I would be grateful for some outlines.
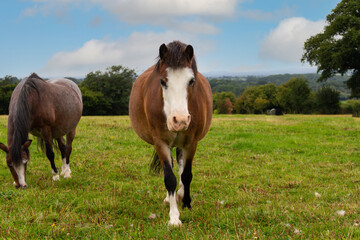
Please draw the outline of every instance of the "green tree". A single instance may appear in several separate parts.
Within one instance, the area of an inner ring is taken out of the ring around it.
[[[347,101],[342,103],[343,107],[347,113],[352,113],[353,117],[360,117],[360,100],[349,100]]]
[[[256,99],[260,96],[261,92],[259,86],[249,86],[251,87],[246,87],[242,95],[236,100],[235,109],[237,113],[241,113],[243,112],[252,114],[255,113],[255,107],[254,107]]]
[[[254,105],[254,109],[262,113],[264,113],[264,109],[265,110],[269,107],[270,103],[270,101],[261,97],[259,97],[255,99]]]
[[[107,115],[109,111],[110,112],[111,108],[110,103],[107,101],[102,93],[90,90],[83,86],[81,86],[80,89],[82,93],[83,105],[83,115]]]
[[[323,87],[316,92],[316,103],[319,113],[324,114],[334,114],[339,113],[340,107],[339,97],[340,95],[339,91],[338,91],[332,87],[328,86],[329,85],[324,85]]]
[[[94,72],[90,72],[86,77],[84,81],[79,86],[84,87],[94,92],[101,92],[108,103],[109,103],[110,107],[106,114],[109,115],[124,115],[128,114],[128,103],[131,90],[132,84],[135,80],[137,76],[134,70],[125,67],[119,66],[113,66],[108,68],[105,72],[98,71]]]
[[[230,114],[233,112],[234,104],[236,100],[234,93],[230,92],[223,92],[219,93],[214,93],[213,96],[213,104],[214,112],[221,114]]]
[[[267,84],[259,86],[251,86],[247,87],[241,96],[236,100],[235,105],[235,109],[236,113],[264,113],[267,109],[277,107],[278,105],[276,97],[276,85],[271,83],[272,84]]]
[[[3,85],[1,86],[6,85],[10,85],[14,84],[16,85],[19,81],[19,79],[10,75],[6,75],[4,78],[0,78],[0,86]]]
[[[9,113],[8,110],[11,97],[12,93],[16,86],[16,84],[8,84],[4,85],[0,84],[0,114],[7,114]]]
[[[308,61],[311,65],[315,65],[319,68],[316,70],[322,74],[318,81],[325,81],[336,73],[345,74],[350,72],[352,75],[346,83],[349,89],[351,89],[351,96],[359,98],[360,96],[360,0],[342,0],[331,13],[326,17],[327,25],[323,32],[309,38],[304,45],[304,53],[301,60],[303,62]]]
[[[295,113],[305,113],[310,111],[311,107],[310,96],[311,90],[308,85],[306,80],[299,78],[292,78],[287,82],[281,85],[277,89],[277,93],[276,97],[278,102],[280,106],[285,112],[297,114]]]

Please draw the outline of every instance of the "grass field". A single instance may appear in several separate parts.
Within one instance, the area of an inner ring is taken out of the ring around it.
[[[31,239],[238,239],[349,239],[360,238],[360,120],[349,116],[313,116],[295,115],[275,116],[253,115],[216,115],[206,138],[199,143],[193,166],[193,181],[191,186],[192,210],[180,210],[181,228],[168,228],[169,207],[162,203],[166,193],[162,175],[149,174],[149,164],[153,149],[132,132],[128,116],[104,117],[82,117],[74,143],[71,162],[72,178],[53,182],[50,165],[44,154],[37,150],[36,140],[30,148],[32,156],[28,165],[27,180],[29,187],[24,190],[15,189],[11,175],[5,163],[5,153],[0,152],[0,238]],[[0,116],[0,142],[6,142],[7,116]],[[61,160],[58,152],[56,158],[57,167],[61,168]]]

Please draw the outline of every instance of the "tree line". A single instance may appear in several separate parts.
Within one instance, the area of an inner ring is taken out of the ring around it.
[[[221,80],[215,79],[210,80],[213,92],[213,105],[214,113],[225,114],[263,114],[272,109],[276,109],[277,113],[307,114],[314,113],[324,114],[353,113],[360,112],[360,102],[355,100],[340,104],[340,93],[334,86],[325,84],[314,92],[309,85],[309,81],[301,77],[294,77],[287,81],[278,85],[274,83],[268,83],[260,85],[249,85],[237,96],[237,89],[233,87],[232,91],[226,91],[218,92]],[[121,66],[113,66],[108,68],[104,72],[100,71],[91,72],[86,75],[85,79],[81,80],[73,78],[67,78],[78,84],[82,93],[83,101],[83,115],[128,115],[128,102],[132,85],[137,76],[134,70]],[[12,92],[16,86],[20,81],[17,77],[7,76],[0,78],[0,114],[8,114],[8,108]],[[228,82],[224,81],[223,86],[227,86]],[[269,76],[268,79],[273,79],[273,76]],[[213,86],[215,81],[217,88]]]
[[[311,90],[315,92],[322,87],[323,83],[318,81],[321,75],[313,73],[308,73],[306,74],[280,74],[265,76],[247,76],[243,77],[235,76],[209,77],[208,79],[214,93],[215,92],[226,92],[230,91],[234,93],[236,97],[240,96],[244,91],[246,87],[253,86],[264,85],[269,83],[273,83],[276,85],[280,85],[288,81],[292,78],[302,78],[306,79],[309,86]],[[327,85],[334,88],[340,92],[340,100],[346,100],[350,97],[351,93],[350,89],[347,87],[345,82],[349,79],[348,75],[340,76],[342,75],[335,75],[327,80]]]
[[[255,86],[248,86],[240,96],[236,98],[234,92],[228,92],[214,93],[213,97],[214,109],[214,113],[227,114],[235,113],[244,114],[262,114],[271,109],[276,109],[277,113],[307,114],[310,113],[333,114],[340,113],[340,103],[339,99],[340,93],[333,87],[325,85],[316,92],[312,91],[308,85],[308,81],[302,78],[291,78],[290,80],[277,86],[273,83]]]
[[[213,95],[213,103],[214,113],[225,114],[230,114],[234,113],[241,114],[263,114],[265,113],[274,108],[277,114],[287,113],[294,114],[328,114],[351,113],[358,115],[357,113],[360,109],[360,100],[350,100],[341,104],[339,99],[340,95],[339,91],[333,87],[325,84],[316,91],[312,91],[308,84],[307,80],[299,77],[297,78],[292,78],[288,81],[282,84],[278,85],[271,83],[255,86],[250,86],[246,87],[242,94],[238,98],[232,91],[224,92],[215,92]]]

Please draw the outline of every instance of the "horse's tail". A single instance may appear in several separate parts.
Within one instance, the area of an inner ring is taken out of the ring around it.
[[[152,173],[159,174],[162,168],[161,165],[159,157],[156,151],[154,149],[153,157],[152,155],[152,160],[150,166],[150,173]]]
[[[162,169],[163,169],[158,155],[156,151],[154,149],[153,157],[152,155],[152,160],[150,166],[150,173],[154,173],[159,174]],[[173,163],[173,158],[171,155],[171,162],[172,168],[174,164]],[[177,150],[178,152],[178,147]]]
[[[37,137],[38,149],[39,149],[44,153],[46,153],[46,144],[44,139],[40,137]],[[53,149],[57,150],[61,150],[60,149],[58,145],[58,143],[55,138],[54,140],[53,138],[52,143],[52,145]]]
[[[15,107],[15,111],[13,117],[13,122],[14,132],[12,146],[10,153],[13,162],[17,167],[21,163],[22,159],[22,151],[21,147],[28,139],[30,128],[31,114],[31,110],[29,105],[28,98],[29,94],[35,89],[39,96],[39,91],[33,78],[40,78],[36,74],[32,74],[26,81],[22,87]]]

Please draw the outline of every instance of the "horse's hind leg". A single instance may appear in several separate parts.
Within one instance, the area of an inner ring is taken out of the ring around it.
[[[66,136],[66,141],[65,154],[65,158],[63,158],[63,162],[62,171],[61,175],[65,178],[70,178],[71,176],[71,170],[69,165],[70,157],[72,150],[72,143],[75,136],[75,128],[73,131],[69,132]]]
[[[184,168],[183,150],[180,148],[176,148],[176,159],[178,163],[179,169],[179,179],[180,177],[179,184],[179,188],[177,192],[177,202],[179,202],[183,199],[184,195],[184,186],[181,179],[181,176],[183,172]]]
[[[57,168],[56,168],[54,160],[55,156],[53,150],[53,145],[52,138],[49,134],[48,136],[44,136],[45,140],[46,153],[47,157],[49,160],[51,165],[53,176],[53,180],[55,181],[59,180],[59,176]]]
[[[65,144],[64,139],[65,138],[61,137],[57,139],[56,139],[58,143],[59,149],[61,153],[62,161],[62,170],[60,175],[64,177],[66,172],[67,172],[68,165],[66,163],[66,148]]]

